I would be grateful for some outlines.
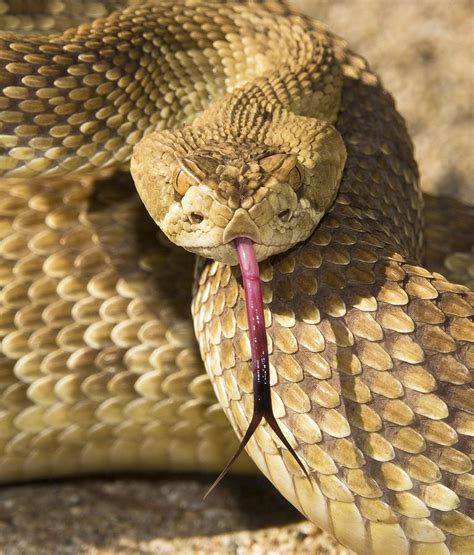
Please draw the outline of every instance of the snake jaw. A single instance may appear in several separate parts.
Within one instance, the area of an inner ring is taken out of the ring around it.
[[[243,236],[234,238],[232,243],[237,253],[241,270],[245,294],[252,362],[253,380],[253,391],[254,405],[252,418],[247,430],[238,448],[218,477],[205,494],[204,499],[211,493],[223,478],[245,447],[255,432],[258,426],[264,419],[291,454],[306,476],[310,478],[308,472],[280,428],[273,412],[271,396],[269,356],[263,307],[263,296],[258,264],[252,240]]]

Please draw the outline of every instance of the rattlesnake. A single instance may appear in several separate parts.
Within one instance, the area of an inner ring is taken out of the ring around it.
[[[342,543],[359,552],[422,553],[468,552],[473,529],[468,513],[472,490],[467,440],[472,431],[469,369],[472,365],[472,293],[415,264],[421,253],[422,210],[410,140],[390,98],[364,60],[312,20],[238,3],[223,6],[191,1],[132,8],[56,37],[20,39],[8,33],[2,37],[2,172],[15,180],[2,181],[2,370],[0,476],[3,481],[94,471],[167,468],[220,469],[235,447],[201,369],[188,314],[193,260],[170,246],[155,230],[125,175],[60,176],[125,164],[141,136],[158,129],[137,146],[133,169],[139,191],[151,214],[176,241],[177,206],[187,209],[187,248],[209,256],[214,245],[201,239],[211,236],[218,243],[229,220],[241,209],[240,233],[251,235],[254,222],[266,237],[261,266],[271,368],[274,414],[312,480],[264,425],[258,428],[248,447],[252,458],[293,504]],[[219,262],[199,262],[193,304],[194,327],[220,403],[240,436],[247,428],[253,409],[248,330],[239,271]],[[276,243],[267,231],[269,206],[282,217]],[[314,203],[311,226],[304,219],[291,227],[298,205],[308,210]],[[330,132],[331,148],[317,149],[320,128]],[[204,229],[212,211],[215,229],[205,229],[197,245],[192,225]],[[236,263],[227,245],[215,257],[224,262]],[[213,189],[221,193],[204,207],[198,203]],[[162,220],[167,203],[175,210],[171,224]],[[311,181],[317,181],[317,193],[305,204]],[[291,228],[295,248],[281,244]],[[330,209],[343,165],[344,173],[337,197]],[[216,200],[229,201],[227,211],[215,208]],[[328,213],[312,233],[324,210]],[[334,187],[325,193],[328,177]]]

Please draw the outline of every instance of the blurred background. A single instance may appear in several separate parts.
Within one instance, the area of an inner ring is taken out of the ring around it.
[[[346,39],[350,46],[369,61],[395,99],[398,109],[404,117],[415,145],[423,189],[435,194],[446,193],[474,204],[474,133],[473,122],[474,74],[474,1],[467,0],[293,0],[292,4],[325,23],[332,31]]]
[[[227,478],[203,505],[202,498],[212,477],[159,475],[145,478],[135,477],[57,482],[0,488],[0,552],[8,555],[93,554],[204,554],[269,555],[350,553],[306,521],[279,496],[263,477]],[[294,4],[324,22],[333,31],[347,39],[351,47],[368,59],[394,97],[414,140],[421,173],[423,189],[437,194],[446,193],[474,204],[473,98],[474,80],[474,4],[471,0],[295,0]]]

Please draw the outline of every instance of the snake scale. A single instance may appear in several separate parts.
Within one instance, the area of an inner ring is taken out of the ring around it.
[[[189,0],[133,6],[107,15],[116,2],[97,4],[84,18],[105,17],[47,37],[1,32],[0,165],[0,259],[2,348],[0,362],[0,480],[5,483],[47,477],[116,471],[171,469],[215,471],[221,469],[238,444],[221,408],[240,438],[245,434],[253,411],[251,356],[242,278],[227,240],[238,233],[253,237],[260,262],[274,415],[310,477],[265,424],[258,427],[248,445],[250,457],[286,498],[311,520],[358,553],[417,554],[473,553],[474,526],[470,517],[474,488],[472,474],[473,395],[470,386],[474,362],[473,295],[466,286],[456,284],[416,263],[422,256],[423,212],[411,142],[391,99],[365,61],[313,20],[293,14],[277,2],[205,2]],[[56,31],[54,15],[13,17],[30,31]],[[199,259],[193,280],[194,256],[170,244],[151,218],[176,242],[197,253],[216,257],[218,261]],[[148,216],[124,167],[138,142],[131,167],[136,185],[152,217]],[[30,12],[46,7],[37,2],[22,7]],[[242,471],[251,467],[244,456],[237,463]]]

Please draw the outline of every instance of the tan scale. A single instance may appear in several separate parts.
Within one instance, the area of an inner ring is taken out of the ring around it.
[[[169,469],[219,471],[238,444],[221,408],[241,437],[253,412],[250,349],[241,278],[233,256],[227,242],[244,232],[265,244],[259,251],[270,356],[274,414],[310,474],[309,480],[266,425],[259,427],[248,447],[256,464],[304,515],[359,553],[471,553],[474,549],[472,456],[468,445],[472,434],[473,303],[472,210],[454,201],[426,197],[424,267],[419,265],[423,244],[422,202],[410,139],[391,99],[365,61],[312,20],[294,15],[277,2],[131,2],[132,8],[106,16],[121,2],[86,2],[78,12],[76,2],[10,2],[0,1],[1,48],[0,181],[0,329],[2,340],[0,367],[0,480],[6,482],[95,472]],[[149,212],[166,234],[196,253],[215,255],[220,262],[199,263],[191,318],[193,257],[169,243],[148,217],[127,175],[104,169],[128,164],[133,146],[148,134],[135,151],[132,173]],[[63,33],[74,10],[86,24]],[[18,31],[59,33],[50,37],[18,35]],[[239,470],[250,470],[250,460],[242,457]],[[310,217],[294,224],[298,210]],[[204,375],[200,352],[210,376]]]

